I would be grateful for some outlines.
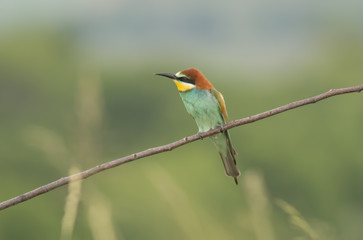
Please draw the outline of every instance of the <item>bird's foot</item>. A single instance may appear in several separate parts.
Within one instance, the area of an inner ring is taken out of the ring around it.
[[[220,125],[219,127],[218,125],[219,132],[222,133],[226,131],[227,130],[223,127],[225,126]]]
[[[201,133],[202,132],[198,132],[197,134],[200,140],[203,140],[204,138]]]

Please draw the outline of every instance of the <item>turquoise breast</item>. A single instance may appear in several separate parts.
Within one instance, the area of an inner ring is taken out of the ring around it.
[[[195,120],[200,132],[204,132],[223,124],[225,124],[220,112],[218,100],[211,94],[209,90],[201,90],[196,87],[186,92],[180,92],[180,95],[183,101],[187,111]]]

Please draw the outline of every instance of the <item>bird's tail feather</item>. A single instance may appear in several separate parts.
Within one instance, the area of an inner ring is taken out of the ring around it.
[[[216,136],[213,140],[218,149],[225,169],[226,175],[233,177],[236,184],[238,184],[238,180],[237,179],[239,175],[240,177],[240,172],[236,164],[235,155],[237,155],[236,151],[232,147],[228,132],[227,131],[219,135],[214,135]]]
[[[240,172],[236,164],[236,161],[233,153],[233,149],[227,149],[227,155],[224,156],[221,152],[220,155],[225,169],[226,175],[233,177],[236,184],[238,184],[238,180],[237,179],[239,175],[240,177]]]

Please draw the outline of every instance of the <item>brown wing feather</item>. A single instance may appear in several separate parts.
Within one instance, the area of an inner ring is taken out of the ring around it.
[[[218,101],[219,105],[219,108],[222,116],[226,124],[228,121],[228,117],[227,113],[224,99],[222,94],[215,89],[212,89],[210,90],[213,95],[214,96],[215,96]]]

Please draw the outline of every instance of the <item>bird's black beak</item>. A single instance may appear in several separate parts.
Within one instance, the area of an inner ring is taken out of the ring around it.
[[[158,75],[166,77],[173,79],[177,79],[176,78],[175,74],[169,73],[157,73],[154,75]]]

